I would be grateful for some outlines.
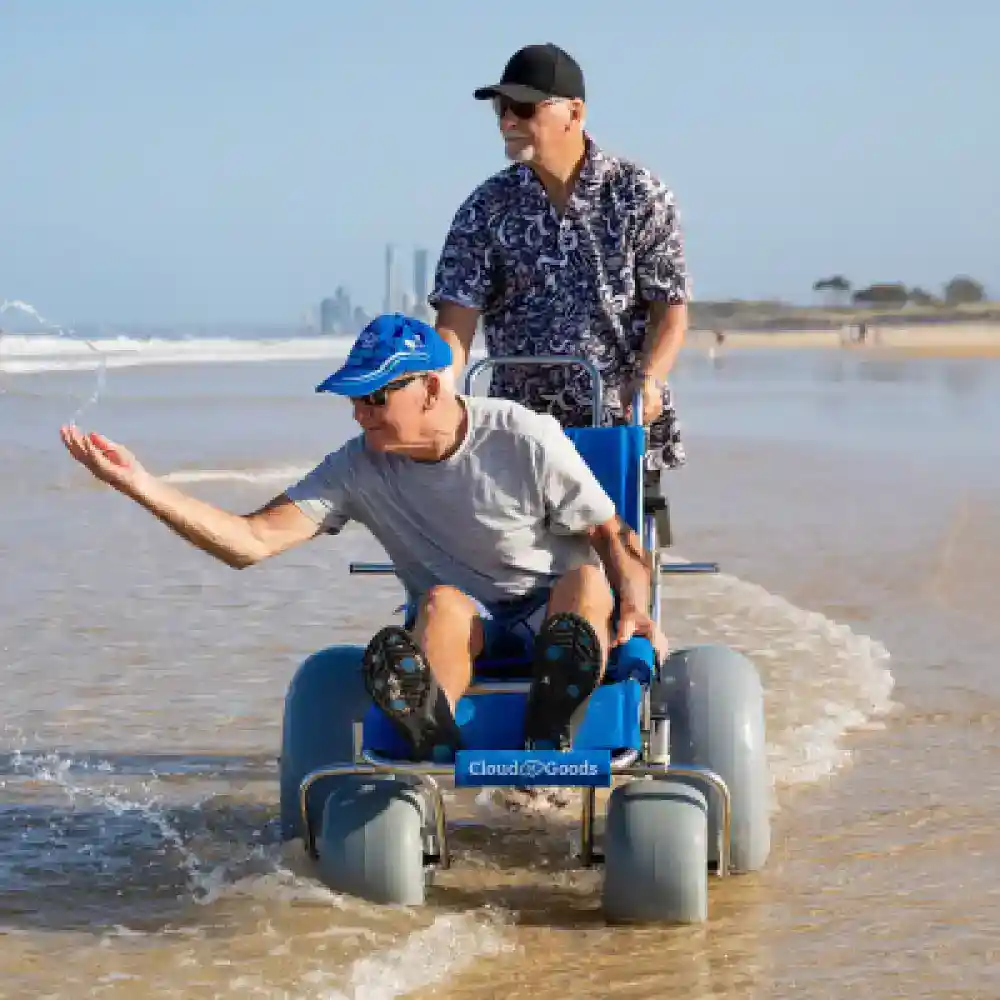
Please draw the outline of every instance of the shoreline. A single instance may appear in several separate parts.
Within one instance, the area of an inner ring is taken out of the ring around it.
[[[724,339],[722,343],[717,342],[716,330],[692,329],[687,333],[685,349],[703,352],[714,358],[734,350],[759,349],[836,349],[873,357],[1000,358],[1000,323],[950,323],[937,325],[892,326],[880,327],[872,323],[866,329],[864,342],[858,341],[857,327],[847,327],[842,330],[808,329],[768,332],[719,329]]]

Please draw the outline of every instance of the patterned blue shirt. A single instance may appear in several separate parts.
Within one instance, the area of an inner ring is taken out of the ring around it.
[[[452,301],[481,311],[487,349],[490,356],[555,354],[586,357],[600,369],[605,384],[602,423],[611,423],[623,416],[619,387],[640,366],[650,302],[683,303],[689,299],[689,284],[674,194],[647,169],[604,152],[587,135],[585,163],[561,218],[532,169],[517,163],[489,178],[466,199],[455,215],[437,265],[430,306]],[[489,394],[518,401],[534,410],[554,414],[565,427],[591,423],[592,379],[581,366],[497,366],[493,371]],[[648,469],[671,468],[684,464],[685,457],[669,387],[663,389],[664,411],[649,429]]]

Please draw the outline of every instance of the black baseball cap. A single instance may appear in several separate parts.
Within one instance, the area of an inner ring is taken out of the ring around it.
[[[497,96],[503,96],[517,102],[536,103],[550,98],[585,99],[584,77],[580,66],[567,52],[552,43],[524,47],[514,54],[507,63],[500,82],[474,90],[475,100],[487,100]]]

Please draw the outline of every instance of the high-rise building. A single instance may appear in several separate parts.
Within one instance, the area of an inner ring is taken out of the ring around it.
[[[331,334],[335,332],[337,324],[337,315],[338,303],[336,299],[332,298],[324,298],[320,304],[320,332],[326,334]]]
[[[346,332],[350,326],[352,313],[350,296],[348,291],[342,286],[338,286],[335,292],[336,311],[335,322],[339,332]]]
[[[383,306],[383,312],[388,313],[395,311],[396,305],[394,274],[394,265],[395,249],[392,244],[387,244],[385,250],[385,280]]]
[[[413,286],[415,301],[415,305],[418,315],[424,315],[428,310],[427,299],[429,292],[429,255],[427,249],[419,248],[414,251],[413,262]]]

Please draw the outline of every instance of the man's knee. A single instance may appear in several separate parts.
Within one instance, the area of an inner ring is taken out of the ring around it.
[[[600,567],[590,564],[585,564],[576,567],[565,574],[557,583],[553,589],[551,603],[560,605],[568,601],[580,604],[585,604],[598,610],[605,611],[609,618],[613,610],[614,600],[612,590],[604,573]]]
[[[429,658],[431,668],[453,705],[466,689],[472,663],[483,648],[484,632],[478,604],[466,594],[452,586],[440,585],[429,589],[422,597],[414,628],[414,635]]]
[[[607,593],[610,597],[610,587],[603,569],[595,564],[587,563],[577,567],[566,576],[573,577],[578,581],[578,585],[584,592],[595,595]]]
[[[469,647],[473,655],[477,655],[484,642],[484,633],[479,605],[463,591],[448,585],[438,585],[429,589],[421,600],[415,622],[415,631],[425,641],[440,641],[449,644],[456,642]]]
[[[431,622],[437,623],[447,621],[468,622],[478,615],[478,607],[469,596],[456,588],[446,585],[438,585],[430,588],[421,600],[419,608],[420,616]]]

